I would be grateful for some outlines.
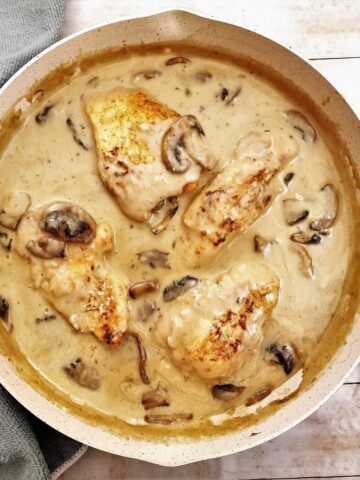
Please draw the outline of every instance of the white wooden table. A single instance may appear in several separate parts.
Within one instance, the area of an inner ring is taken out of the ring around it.
[[[360,478],[360,366],[329,401],[309,418],[285,434],[263,445],[241,453],[222,458],[171,469],[107,454],[90,448],[80,460],[61,476],[61,480],[153,480],[157,479],[196,480],[211,480],[329,478]],[[332,82],[348,101],[356,113],[360,116],[360,0],[158,0],[67,0],[66,20],[64,36],[88,26],[107,20],[134,15],[150,14],[168,8],[184,8],[235,23],[263,34],[294,50],[307,58]]]

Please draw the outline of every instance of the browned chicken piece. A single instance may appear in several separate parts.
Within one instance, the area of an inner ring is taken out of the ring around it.
[[[22,220],[18,228],[15,246],[19,254],[30,260],[31,276],[35,287],[41,291],[46,300],[68,320],[75,329],[83,333],[93,333],[101,342],[111,345],[120,345],[126,331],[129,316],[127,291],[128,287],[128,280],[120,274],[114,275],[109,271],[104,262],[104,254],[112,249],[113,245],[112,231],[109,225],[102,223],[97,225],[94,219],[82,208],[67,202],[58,202],[29,211]]]
[[[194,372],[205,380],[226,380],[236,372],[245,378],[251,374],[256,351],[262,343],[264,325],[278,301],[279,282],[276,276],[262,263],[250,263],[238,266],[225,273],[212,278],[201,280],[186,292],[166,304],[166,313],[159,312],[155,330],[156,339],[169,351],[171,360],[186,373]]]
[[[290,160],[296,157],[299,151],[299,146],[290,133],[276,125],[270,129],[266,128],[254,130],[242,138],[234,150],[233,157],[226,165],[224,169],[209,183],[193,201],[185,212],[183,220],[188,229],[184,246],[188,256],[189,250],[194,252],[192,263],[201,264],[208,258],[215,254],[224,244],[247,229],[256,219],[266,211],[280,190],[280,185],[276,180],[278,174]]]
[[[178,209],[176,197],[197,185],[203,165],[208,159],[204,147],[205,132],[195,118],[189,115],[182,117],[175,111],[160,103],[145,92],[122,88],[106,93],[87,97],[86,102],[86,111],[91,121],[95,137],[98,159],[98,166],[101,178],[108,190],[114,194],[123,212],[132,219],[149,224],[154,233],[161,233],[162,227],[152,226],[164,219],[165,226]],[[170,213],[166,206],[171,203]]]

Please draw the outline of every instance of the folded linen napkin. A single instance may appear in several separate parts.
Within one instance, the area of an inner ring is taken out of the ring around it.
[[[37,419],[22,407],[0,385],[0,479],[7,480],[44,480],[57,478],[61,473],[84,453],[87,447],[65,436],[49,427]],[[42,50],[60,38],[64,20],[65,0],[0,0],[0,86],[25,63]]]

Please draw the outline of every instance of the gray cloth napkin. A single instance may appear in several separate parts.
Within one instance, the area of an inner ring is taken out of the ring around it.
[[[65,0],[0,0],[0,86],[24,64],[35,55],[59,39],[63,27],[65,7]]]
[[[69,466],[80,457],[87,447],[65,436],[49,427],[37,419],[22,407],[0,385],[0,480],[46,480],[50,478],[55,479]],[[25,63],[38,53],[60,38],[64,20],[65,0],[0,0],[0,86]]]

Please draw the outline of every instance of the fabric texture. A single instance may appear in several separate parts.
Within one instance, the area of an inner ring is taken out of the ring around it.
[[[0,480],[40,480],[55,479],[85,452],[86,447],[54,430],[33,416],[14,400],[8,392],[0,386]],[[8,80],[18,69],[35,55],[59,39],[63,27],[65,6],[65,0],[0,0],[0,86]]]
[[[63,28],[65,8],[65,0],[0,0],[0,86],[22,66],[34,56],[59,39]]]

